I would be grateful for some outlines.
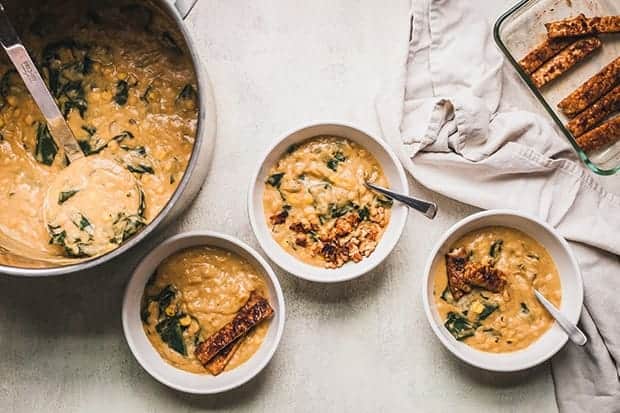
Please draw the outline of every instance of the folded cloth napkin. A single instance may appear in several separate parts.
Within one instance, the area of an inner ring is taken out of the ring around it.
[[[502,76],[503,59],[491,39],[489,26],[473,8],[476,2],[449,0],[413,0],[411,35],[401,77],[378,98],[377,107],[384,136],[396,149],[403,164],[413,177],[428,188],[463,202],[483,208],[509,208],[535,214],[555,227],[571,244],[581,267],[585,288],[585,307],[581,317],[581,326],[589,338],[589,344],[583,349],[569,344],[551,360],[558,406],[562,412],[620,412],[620,299],[614,294],[620,290],[620,197],[605,190],[577,159],[570,146],[547,119],[522,109],[532,107],[531,98],[518,91],[523,88],[515,77]]]

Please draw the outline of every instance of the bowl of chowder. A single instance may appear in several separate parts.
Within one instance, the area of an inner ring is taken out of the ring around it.
[[[407,195],[408,187],[404,171],[392,150],[384,143],[370,134],[350,125],[339,123],[322,123],[301,128],[286,134],[269,150],[252,178],[249,192],[248,209],[251,225],[261,246],[273,261],[290,273],[310,281],[329,282],[349,280],[368,272],[385,259],[395,246],[402,233],[407,217],[407,208],[366,187],[364,182],[371,182]]]
[[[122,312],[124,333],[131,350],[142,367],[157,380],[170,387],[190,393],[207,394],[222,392],[243,384],[260,372],[272,357],[279,343],[283,331],[285,312],[284,300],[278,280],[269,265],[249,246],[229,236],[207,231],[197,231],[177,235],[167,240],[150,252],[137,267],[126,289]]]
[[[423,287],[423,301],[427,317],[433,330],[444,346],[460,359],[477,367],[495,371],[515,371],[532,367],[550,358],[566,343],[568,337],[534,296],[534,289],[538,290],[574,323],[578,321],[582,309],[583,291],[581,275],[577,262],[567,242],[549,225],[529,215],[507,210],[492,210],[475,214],[454,225],[436,245],[426,265]]]

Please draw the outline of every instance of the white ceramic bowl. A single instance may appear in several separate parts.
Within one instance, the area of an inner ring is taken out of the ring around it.
[[[408,185],[404,170],[393,151],[381,140],[351,125],[340,122],[328,122],[306,126],[289,132],[280,137],[268,151],[251,179],[248,200],[248,213],[253,230],[262,248],[275,263],[288,272],[306,280],[320,282],[338,282],[353,279],[373,269],[386,258],[396,245],[404,229],[408,214],[407,207],[397,202],[393,204],[390,221],[375,251],[358,263],[350,262],[337,269],[327,269],[307,264],[286,252],[273,238],[265,218],[263,203],[263,192],[270,168],[278,161],[290,146],[317,136],[328,135],[346,138],[360,145],[370,152],[381,165],[390,185],[394,191],[408,195]]]
[[[150,252],[136,268],[126,288],[122,311],[122,320],[125,337],[134,356],[144,369],[157,380],[170,387],[187,393],[204,394],[212,394],[226,391],[242,385],[258,374],[271,359],[280,341],[284,327],[285,307],[282,291],[276,276],[266,261],[255,251],[244,243],[230,236],[208,231],[194,231],[177,235],[168,239]],[[161,262],[169,256],[179,251],[194,246],[209,246],[221,248],[238,254],[260,271],[264,277],[270,294],[270,302],[275,311],[266,337],[259,349],[249,360],[233,370],[214,376],[190,373],[174,367],[164,361],[151,344],[144,332],[140,316],[140,304],[146,282]]]
[[[583,299],[583,287],[581,275],[577,262],[568,244],[552,227],[532,216],[509,210],[490,210],[471,215],[450,228],[435,246],[426,265],[422,291],[423,304],[429,323],[442,344],[457,357],[467,363],[486,370],[506,372],[526,369],[544,362],[561,349],[568,339],[566,335],[557,323],[527,348],[509,353],[490,353],[477,350],[455,339],[444,326],[437,311],[433,296],[433,271],[436,265],[445,265],[444,256],[455,241],[469,232],[488,226],[502,226],[515,228],[527,234],[544,246],[553,259],[560,275],[562,293],[561,310],[571,322],[577,323],[581,314]]]

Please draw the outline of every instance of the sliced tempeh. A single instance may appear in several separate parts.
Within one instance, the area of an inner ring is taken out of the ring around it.
[[[196,357],[204,366],[222,350],[234,341],[245,334],[261,322],[269,318],[273,315],[274,311],[268,301],[263,297],[252,291],[247,302],[236,315],[233,320],[224,326],[217,332],[212,335],[198,345],[195,351]]]
[[[603,95],[612,89],[616,84],[620,83],[620,57],[618,57],[595,75],[586,81],[557,105],[566,116],[572,117],[585,109],[592,104]]]
[[[478,263],[470,262],[465,248],[461,247],[453,250],[445,255],[448,286],[454,299],[458,300],[464,295],[472,291],[472,287],[479,287],[494,292],[498,292],[502,290],[506,283],[504,274],[499,270],[491,266]]]
[[[576,140],[579,145],[585,152],[589,152],[603,148],[619,140],[620,138],[620,117],[619,115],[587,133],[580,136]]]
[[[602,45],[601,40],[595,37],[589,37],[578,40],[563,50],[534,72],[531,76],[534,83],[539,88],[551,81],[557,78],[581,61]]]
[[[465,270],[468,260],[468,255],[464,247],[460,247],[448,252],[445,256],[448,286],[454,299],[458,300],[466,293],[470,292],[471,290],[465,279]]]
[[[580,36],[603,33],[611,33],[620,32],[620,16],[600,16],[589,18],[582,14],[577,15],[579,16],[562,20],[550,22],[545,24],[548,36],[551,39]]]
[[[222,350],[206,364],[206,368],[212,375],[216,376],[223,372],[225,368],[228,364],[238,349],[245,338],[245,336],[242,336],[226,347]]]
[[[609,16],[593,17],[588,19],[588,23],[590,27],[593,31],[593,33],[613,33],[620,32],[620,14],[615,16]]]
[[[620,84],[598,100],[590,107],[568,122],[567,127],[573,135],[575,137],[579,137],[597,125],[611,114],[620,110]]]
[[[576,16],[576,17],[545,23],[548,37],[552,39],[555,38],[570,37],[586,35],[591,33],[591,29],[588,24],[588,20],[583,13]]]
[[[519,64],[527,74],[531,74],[549,60],[571,44],[575,40],[563,40],[565,39],[556,40],[546,39],[519,61]]]

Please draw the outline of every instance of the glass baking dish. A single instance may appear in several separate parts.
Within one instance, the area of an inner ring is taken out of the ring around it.
[[[568,119],[557,107],[557,103],[567,96],[583,83],[620,55],[620,34],[599,35],[604,45],[582,62],[540,90],[532,82],[529,76],[521,68],[518,61],[547,37],[544,23],[576,16],[581,13],[589,17],[615,15],[620,15],[620,1],[616,0],[522,0],[496,20],[494,28],[494,37],[498,46],[532,92],[572,145],[585,164],[595,173],[603,175],[612,175],[620,171],[620,141],[607,148],[587,154],[579,147],[570,131],[564,126]]]

